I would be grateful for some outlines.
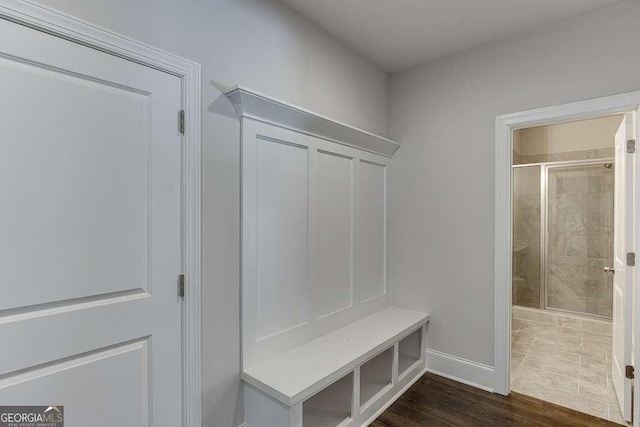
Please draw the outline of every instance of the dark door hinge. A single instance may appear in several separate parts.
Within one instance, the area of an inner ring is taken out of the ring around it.
[[[628,379],[634,379],[634,367],[630,365],[626,365],[625,370],[625,377]]]
[[[185,131],[185,112],[184,110],[180,110],[179,117],[179,131],[181,135],[184,135]]]
[[[636,141],[633,139],[631,139],[627,141],[627,153],[631,154],[635,153],[636,149],[635,147],[636,145]]]
[[[184,298],[185,294],[185,276],[184,274],[180,274],[178,281],[178,293],[180,297]]]

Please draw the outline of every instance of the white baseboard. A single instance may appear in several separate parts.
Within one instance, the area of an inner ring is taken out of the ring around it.
[[[494,368],[490,366],[440,352],[435,350],[427,349],[426,354],[426,359],[427,371],[474,387],[488,391],[493,392],[494,388],[493,384],[494,374]]]

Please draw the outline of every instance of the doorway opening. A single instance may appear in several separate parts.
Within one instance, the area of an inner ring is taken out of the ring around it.
[[[616,136],[621,127],[626,129],[625,113],[590,119],[514,130],[512,137],[512,324],[510,389],[514,391],[622,424],[626,424],[612,379],[614,291],[614,205],[616,181]]]

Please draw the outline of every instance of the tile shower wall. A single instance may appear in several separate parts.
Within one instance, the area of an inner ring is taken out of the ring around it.
[[[614,177],[613,168],[609,169],[601,165],[550,168],[548,175],[548,262],[547,307],[611,317],[612,311],[612,275],[603,271],[603,267],[612,265],[613,242],[613,195]]]
[[[513,207],[514,226],[513,231],[513,304],[538,308],[540,307],[540,237],[541,215],[541,193],[540,166],[529,166],[525,167],[514,168]]]

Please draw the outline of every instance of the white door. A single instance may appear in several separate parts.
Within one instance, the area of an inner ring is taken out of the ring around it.
[[[625,117],[615,135],[615,161],[614,244],[613,309],[613,355],[612,379],[624,419],[630,422],[632,413],[631,393],[632,381],[625,377],[625,367],[632,364],[632,315],[633,281],[632,269],[627,266],[627,254],[634,251],[633,244],[633,238],[634,226],[633,222],[634,190],[634,155],[627,152],[627,141],[634,138],[634,125],[633,114],[629,113]]]
[[[109,426],[177,426],[181,425],[181,302],[176,288],[181,266],[181,140],[178,129],[178,114],[181,104],[181,83],[179,78],[0,18],[0,405],[64,405],[65,427]]]

